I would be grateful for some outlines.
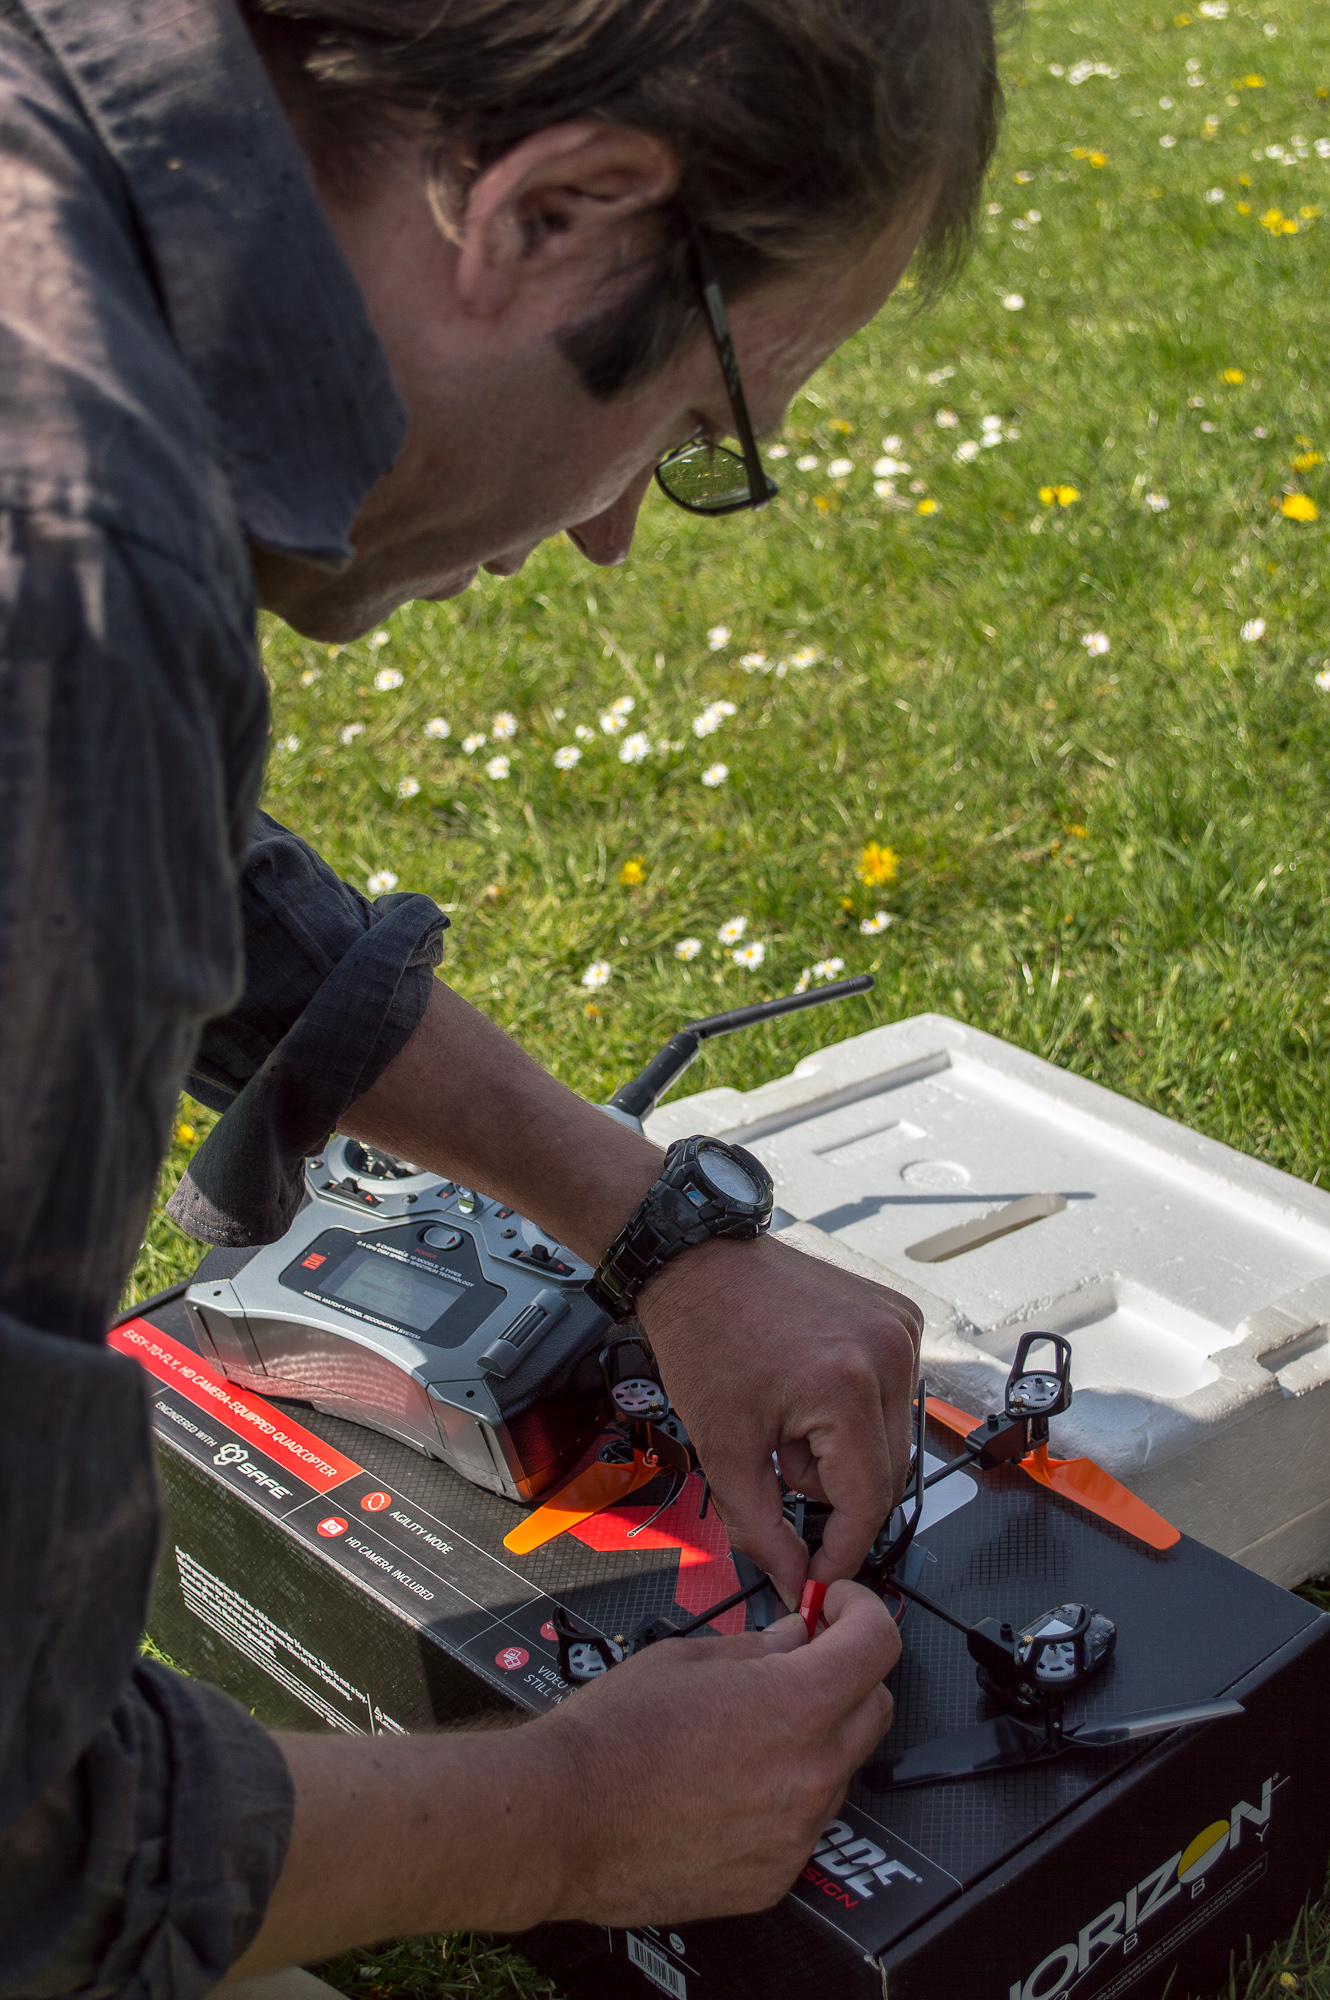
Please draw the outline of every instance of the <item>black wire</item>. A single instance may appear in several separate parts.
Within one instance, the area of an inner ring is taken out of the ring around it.
[[[927,1476],[922,1484],[926,1490],[951,1474],[974,1462],[981,1454],[983,1446],[968,1447],[959,1455]]]
[[[967,1636],[972,1632],[972,1627],[949,1612],[921,1593],[894,1576],[890,1576],[885,1580],[884,1589],[894,1594],[899,1594],[922,1607]]]
[[[770,1587],[770,1578],[764,1574],[757,1581],[715,1604],[686,1624],[663,1636],[670,1638],[686,1636],[737,1606],[764,1589]]]

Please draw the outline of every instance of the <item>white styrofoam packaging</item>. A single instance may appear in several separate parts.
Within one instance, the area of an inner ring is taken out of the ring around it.
[[[1035,1328],[1065,1333],[1073,1343],[1073,1407],[1052,1425],[1055,1454],[1092,1457],[1186,1533],[1283,1585],[1330,1569],[1330,1195],[970,1027],[930,1013],[820,1049],[785,1076],[750,1092],[714,1089],[662,1105],[645,1124],[660,1144],[693,1132],[727,1137],[753,1150],[772,1171],[787,1240],[909,1294],[925,1312],[922,1366],[932,1390],[980,1416],[998,1408],[1019,1334]]]

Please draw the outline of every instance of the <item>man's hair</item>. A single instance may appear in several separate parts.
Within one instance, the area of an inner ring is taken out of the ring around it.
[[[672,146],[681,164],[680,198],[656,211],[657,239],[635,289],[560,338],[592,395],[605,400],[660,370],[702,325],[686,222],[690,213],[705,236],[728,299],[787,267],[855,255],[876,234],[931,201],[920,247],[920,269],[926,293],[947,280],[964,254],[1001,114],[991,0],[245,0],[256,26],[278,33],[302,131],[321,171],[350,174],[372,153],[376,133],[431,131],[475,176],[530,134],[570,119],[593,118],[648,130]]]

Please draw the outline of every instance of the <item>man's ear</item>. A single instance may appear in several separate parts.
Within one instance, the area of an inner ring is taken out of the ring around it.
[[[525,285],[550,283],[558,290],[595,287],[628,252],[639,219],[672,196],[679,182],[678,158],[664,141],[641,129],[582,120],[544,129],[523,141],[482,173],[472,185],[454,225],[459,246],[455,283],[464,310],[481,319],[503,313]]]

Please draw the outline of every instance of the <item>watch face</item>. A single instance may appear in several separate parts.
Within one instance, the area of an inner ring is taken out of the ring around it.
[[[728,1199],[751,1205],[759,1205],[764,1201],[765,1190],[741,1164],[717,1146],[707,1146],[698,1150],[698,1163],[718,1192]]]

